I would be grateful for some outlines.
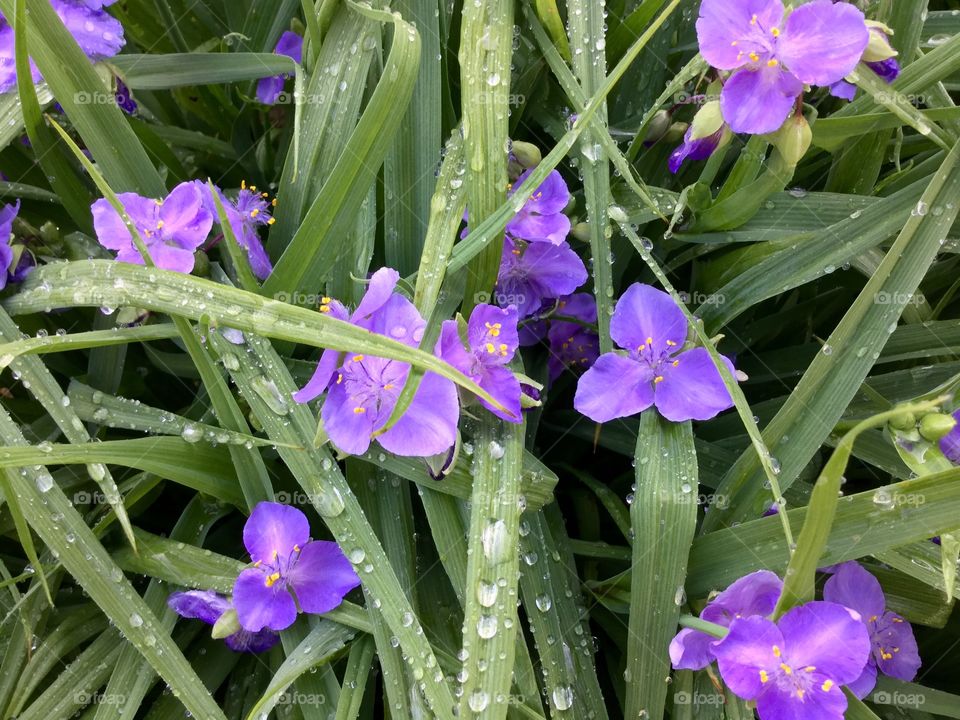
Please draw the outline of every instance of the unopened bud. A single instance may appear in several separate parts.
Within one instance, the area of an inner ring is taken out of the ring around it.
[[[588,223],[584,222],[579,222],[572,227],[571,234],[574,238],[583,242],[590,242],[591,238],[590,227]]]
[[[690,140],[696,140],[712,136],[719,132],[724,125],[724,120],[721,112],[720,103],[717,101],[711,101],[704,104],[694,117],[690,127],[691,133]]]
[[[644,141],[647,145],[651,145],[662,139],[666,134],[670,128],[672,122],[671,113],[666,110],[660,110],[654,115],[649,124],[645,140]]]
[[[907,431],[915,429],[916,425],[916,416],[911,412],[905,412],[896,416],[889,421],[889,425],[896,430]]]
[[[239,632],[242,630],[241,626],[239,622],[237,612],[234,608],[230,608],[221,615],[214,624],[211,633],[213,639],[223,639]]]
[[[688,124],[683,122],[675,122],[672,123],[663,137],[663,141],[670,144],[678,142],[682,140],[688,128]]]
[[[804,116],[800,114],[790,116],[778,132],[774,134],[771,141],[787,164],[791,166],[796,166],[804,156],[812,143],[812,129]]]
[[[191,273],[193,275],[201,277],[208,277],[210,274],[210,262],[208,257],[204,251],[198,250],[194,256],[194,267]]]
[[[893,34],[893,30],[881,23],[873,21],[867,21],[869,31],[869,41],[866,49],[863,54],[862,59],[865,62],[881,62],[897,56],[898,52],[890,45],[889,37]]]
[[[931,413],[921,418],[920,423],[919,430],[922,437],[930,442],[938,442],[952,431],[957,426],[957,420],[950,415],[939,413]]]
[[[521,141],[513,141],[511,148],[514,157],[519,164],[525,168],[532,168],[537,166],[542,160],[542,154],[539,148],[533,144]]]

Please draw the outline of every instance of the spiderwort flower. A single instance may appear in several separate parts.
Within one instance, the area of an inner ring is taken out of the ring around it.
[[[847,685],[858,698],[864,698],[875,687],[878,671],[904,681],[912,681],[921,665],[921,661],[911,625],[896,613],[886,610],[886,601],[880,584],[873,575],[857,563],[852,561],[839,565],[824,586],[823,596],[825,600],[843,605],[860,615],[870,638],[871,652],[869,659],[861,675]]]
[[[721,96],[722,115],[734,132],[757,134],[773,132],[783,123],[806,85],[829,86],[843,78],[855,69],[869,41],[869,34],[863,13],[852,5],[834,4],[829,0],[816,0],[796,7],[787,17],[781,0],[702,0],[697,27],[701,55],[716,69],[734,71],[725,84]]]
[[[558,298],[570,294],[587,281],[587,271],[582,260],[565,242],[555,245],[545,242],[526,243],[506,237],[496,288],[498,298],[504,298],[508,304],[516,305],[520,317],[526,317],[537,311],[545,300]]]
[[[276,219],[270,214],[277,203],[276,199],[270,200],[268,193],[258,191],[256,186],[248,186],[243,181],[235,201],[228,200],[223,192],[218,189],[220,199],[234,235],[239,245],[246,251],[254,275],[261,280],[266,279],[272,270],[272,264],[258,233],[258,228],[273,225]],[[200,181],[195,181],[203,194],[205,207],[218,223],[219,218],[212,194],[207,184]]]
[[[686,160],[698,161],[707,159],[718,149],[729,141],[731,134],[729,128],[723,119],[719,101],[708,101],[696,114],[691,125],[685,133],[683,143],[674,150],[668,161],[668,167],[671,173],[676,174]]]
[[[326,391],[327,397],[320,412],[324,428],[334,445],[344,453],[362,454],[369,448],[373,435],[384,426],[392,413],[410,371],[409,364],[380,357],[348,353],[340,365],[340,352],[325,350],[311,379],[293,398],[298,402],[308,402]],[[383,448],[397,455],[425,457],[442,453],[455,443],[459,413],[459,402],[456,388],[452,382],[428,371],[424,377],[407,411],[390,429],[376,437]],[[367,291],[351,316],[340,302],[327,298],[322,299],[320,312],[414,347],[421,341],[426,323],[409,299],[393,292],[400,277],[396,270],[383,268],[372,275]]]
[[[0,212],[0,289],[5,288],[8,281],[8,275],[15,270],[14,251],[10,244],[13,222],[19,211],[21,201],[17,200],[14,204],[4,205]]]
[[[212,228],[213,216],[203,205],[202,193],[193,182],[185,182],[174,188],[165,200],[156,200],[133,193],[120,193],[118,198],[148,249],[150,255],[157,267],[185,273],[192,272],[194,265],[194,252],[204,241]],[[100,198],[91,205],[98,242],[106,248],[117,251],[117,261],[144,265],[144,259],[134,244],[131,233],[108,200]]]
[[[596,301],[591,293],[577,293],[559,299],[554,316],[550,319],[547,334],[550,352],[548,363],[551,380],[556,380],[566,367],[576,370],[586,370],[599,357],[599,336],[595,329],[597,318]]]
[[[558,171],[553,170],[506,226],[505,231],[509,236],[532,242],[546,242],[555,245],[562,245],[571,228],[570,220],[563,212],[570,199],[569,189]],[[510,187],[510,196],[533,172],[532,168],[522,173]]]
[[[722,678],[731,691],[746,700],[755,700],[760,720],[842,720],[848,702],[840,688],[858,678],[868,660],[870,644],[866,629],[857,613],[841,605],[828,602],[811,602],[788,611],[775,625],[771,620],[755,616],[733,620],[726,638],[712,644]]]
[[[960,408],[952,414],[958,424],[944,437],[939,442],[939,446],[944,455],[953,463],[960,465]]]
[[[580,378],[574,401],[577,410],[598,423],[639,413],[654,405],[663,417],[674,422],[709,419],[733,405],[732,400],[707,350],[701,347],[680,352],[687,335],[686,318],[669,294],[638,282],[630,286],[618,302],[611,320],[610,332],[615,344],[627,351],[626,355],[615,352],[606,353]],[[732,372],[733,364],[726,360]]]
[[[125,44],[122,25],[104,10],[102,6],[112,4],[113,0],[51,0],[51,4],[66,27],[86,55],[93,61],[100,60],[115,56]],[[14,30],[0,13],[0,94],[16,89],[16,73],[14,49]],[[32,78],[35,83],[42,80],[41,73],[30,60]]]
[[[192,590],[172,593],[167,601],[168,606],[182,617],[200,620],[210,625],[215,625],[222,615],[232,608],[230,601],[226,598],[213,591]],[[271,630],[265,629],[255,632],[243,629],[223,639],[228,648],[237,652],[249,652],[258,653],[268,650],[279,641],[279,635]]]
[[[701,613],[700,619],[728,628],[735,619],[746,617],[766,617],[773,613],[782,590],[782,580],[772,572],[763,570],[740,578],[708,603]],[[717,639],[705,633],[685,627],[670,643],[669,653],[674,668],[696,670],[705,669],[714,659],[713,646]]]
[[[283,74],[260,79],[258,83],[256,93],[258,101],[266,105],[272,105],[277,101],[283,89],[284,82],[288,75]],[[291,31],[285,31],[280,37],[274,50],[275,54],[283,55],[289,57],[299,64],[302,60],[303,37]]]
[[[503,309],[487,304],[479,304],[473,309],[467,327],[467,338],[469,350],[465,349],[460,337],[457,320],[449,320],[442,323],[441,336],[437,346],[437,355],[472,379],[505,407],[506,412],[496,408],[484,400],[480,400],[481,404],[499,417],[512,422],[521,422],[520,396],[521,392],[520,382],[506,366],[513,358],[519,345],[517,326],[518,314],[514,306]]]
[[[311,541],[309,524],[305,515],[296,508],[272,502],[261,502],[255,506],[244,527],[243,542],[254,563],[253,567],[243,570],[235,581],[233,599],[240,625],[249,632],[258,632],[264,628],[278,631],[289,627],[296,619],[298,611],[317,614],[328,612],[339,606],[345,595],[360,584],[358,576],[335,542]]]

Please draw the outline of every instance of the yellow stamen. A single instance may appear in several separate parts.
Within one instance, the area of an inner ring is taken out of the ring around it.
[[[365,357],[361,354],[359,354],[352,357],[352,361],[354,362],[358,362],[362,361]]]
[[[772,651],[775,656],[779,658],[782,654],[781,651],[778,646],[774,645],[772,648]]]
[[[508,346],[505,344],[500,344],[498,349],[501,356],[506,356],[508,353]]]
[[[676,360],[672,362],[672,366],[675,367],[677,367],[679,364],[679,360]]]
[[[646,340],[646,344],[648,345],[652,345],[653,341],[653,339],[652,337],[648,337]]]
[[[272,217],[267,221],[267,224],[272,226],[272,225],[276,223],[276,219]]]
[[[496,348],[493,344],[489,342],[485,344],[485,347],[488,353],[492,354],[496,352]]]
[[[750,23],[752,25],[756,25],[758,21],[758,16],[755,14],[753,14]]]
[[[157,228],[158,230],[163,228],[165,223],[163,222],[165,221],[159,220],[157,224]]]
[[[755,52],[750,52],[748,55],[751,61],[756,62],[760,61],[759,60],[759,55]]]
[[[661,382],[665,379],[664,378],[663,376],[656,376],[654,379],[654,384],[656,384]]]
[[[769,67],[773,68],[778,66],[779,64],[778,60],[774,59],[770,59],[767,63],[768,67]]]
[[[485,323],[485,326],[492,337],[497,337],[500,335],[501,327],[502,327],[501,323]]]
[[[267,588],[271,587],[279,580],[281,576],[279,572],[274,573],[270,574],[265,578],[265,584]]]
[[[767,672],[765,670],[761,670],[759,671],[761,683],[765,683],[769,681],[769,677]]]
[[[353,412],[356,414],[364,414],[366,411],[366,409],[362,407],[359,406],[354,408]]]
[[[274,207],[275,207],[278,205],[278,201],[275,197],[271,202],[271,206]]]
[[[260,210],[259,209],[255,209],[250,212],[250,216],[251,218],[255,218],[260,214]]]
[[[805,691],[806,690],[800,689],[798,688],[796,692],[797,697],[801,699],[804,697]]]
[[[666,343],[667,346],[672,347],[676,346],[677,344],[676,342],[669,340],[667,340]]]
[[[393,389],[395,387],[394,384],[390,383],[385,385],[384,384],[384,389],[387,390]]]
[[[241,189],[246,189],[246,182],[247,181],[243,180],[241,182]]]
[[[821,685],[821,689],[825,692],[828,692],[834,685],[833,681],[828,679]]]
[[[338,373],[338,377],[336,383],[338,385],[342,383],[344,377],[342,373]]]
[[[790,666],[785,663],[780,663],[780,667],[783,671],[785,674],[790,675],[792,674],[792,670],[791,666]]]
[[[805,666],[804,671],[809,673],[814,671],[816,670],[816,666]]]

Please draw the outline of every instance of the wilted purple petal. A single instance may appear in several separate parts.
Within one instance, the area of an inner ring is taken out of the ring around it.
[[[854,101],[857,89],[855,84],[842,80],[831,85],[829,89],[832,96],[849,101]]]
[[[184,592],[175,592],[169,596],[167,603],[172,610],[182,617],[200,620],[211,625],[215,624],[222,614],[232,607],[227,599],[213,591],[192,590]],[[264,630],[254,633],[241,630],[224,639],[225,644],[231,649],[238,652],[263,652],[279,642],[279,635],[269,630]]]
[[[668,167],[671,173],[676,174],[686,160],[697,161],[705,160],[711,157],[718,147],[723,135],[724,129],[722,128],[715,133],[704,138],[692,139],[692,128],[688,128],[685,134],[683,143],[674,150],[668,161]]]
[[[705,633],[688,628],[683,628],[672,640],[669,647],[669,653],[672,665],[676,669],[700,670],[706,667],[713,661],[714,657],[712,645],[716,642],[716,638]]]
[[[888,60],[867,63],[868,67],[883,80],[889,84],[894,82],[899,76],[901,71],[900,65],[896,58],[889,58]]]
[[[954,464],[960,464],[960,410],[956,410],[953,414],[958,423],[945,437],[940,440],[939,445],[940,449],[947,458]]]

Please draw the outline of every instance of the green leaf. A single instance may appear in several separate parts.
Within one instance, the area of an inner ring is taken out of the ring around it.
[[[191,52],[187,53],[149,54],[122,54],[110,59],[109,64],[117,70],[128,87],[134,90],[160,90],[188,86],[220,84],[251,80],[278,75],[293,74],[297,65],[288,57],[272,53],[209,53]]]

